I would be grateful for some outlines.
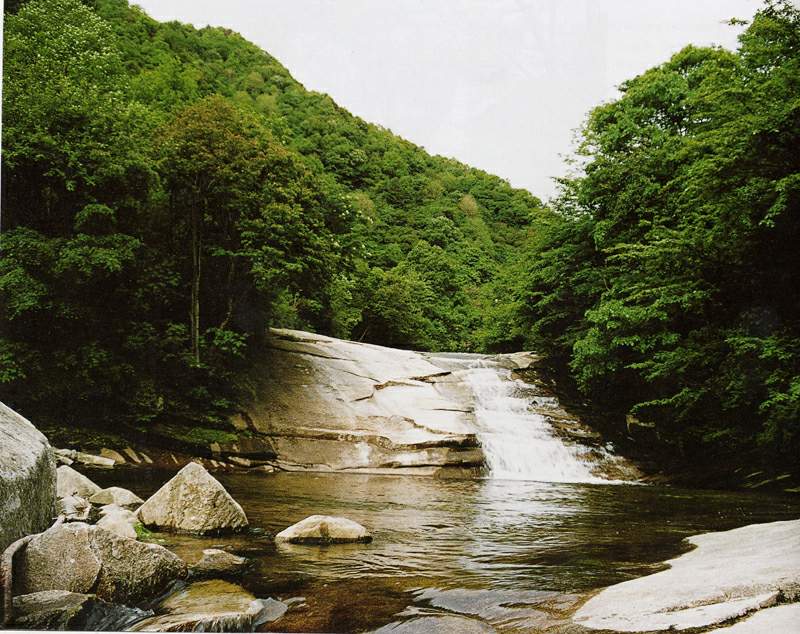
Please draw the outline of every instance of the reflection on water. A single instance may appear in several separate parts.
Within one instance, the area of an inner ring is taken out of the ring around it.
[[[680,541],[686,535],[800,516],[800,500],[759,494],[685,490],[651,486],[560,484],[506,480],[438,480],[431,478],[300,473],[280,473],[272,476],[222,475],[217,476],[244,508],[256,533],[222,538],[199,538],[163,535],[168,545],[189,562],[199,558],[200,550],[217,544],[254,559],[257,564],[243,584],[259,596],[282,598],[304,596],[306,601],[274,625],[285,631],[356,631],[377,627],[400,618],[433,613],[476,614],[496,627],[509,630],[536,623],[575,603],[575,594],[653,572],[662,560],[682,552]],[[322,547],[275,546],[269,536],[311,514],[343,515],[373,530],[373,543]],[[96,474],[96,480],[104,485],[121,484],[146,497],[172,474],[118,470]]]

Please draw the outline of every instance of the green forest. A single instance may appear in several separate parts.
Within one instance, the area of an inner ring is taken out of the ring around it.
[[[559,195],[547,204],[502,179],[427,151],[347,112],[326,95],[306,90],[274,57],[226,29],[157,22],[124,0],[33,0],[5,5],[0,260],[0,382],[3,400],[29,418],[68,429],[112,430],[121,435],[159,429],[198,443],[222,431],[248,389],[242,380],[272,325],[402,348],[482,352],[530,349],[545,353],[548,365],[624,437],[631,425],[653,429],[666,456],[797,468],[800,433],[800,13],[788,2],[767,2],[743,32],[738,51],[691,46],[620,87],[620,98],[593,109],[584,123],[575,176],[561,180]]]

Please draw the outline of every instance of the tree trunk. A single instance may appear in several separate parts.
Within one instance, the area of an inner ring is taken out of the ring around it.
[[[199,343],[200,327],[200,290],[201,268],[201,240],[199,222],[199,213],[196,204],[192,209],[192,216],[191,220],[192,230],[192,271],[190,328],[192,356],[195,364],[199,365],[200,361],[200,347]]]

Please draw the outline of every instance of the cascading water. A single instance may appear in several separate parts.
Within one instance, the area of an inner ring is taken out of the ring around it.
[[[512,378],[510,371],[492,364],[485,360],[471,361],[463,379],[474,393],[477,430],[491,478],[559,482],[609,482],[592,474],[591,467],[580,447],[567,445],[555,435],[546,417],[530,410],[531,400],[518,394],[526,384]]]

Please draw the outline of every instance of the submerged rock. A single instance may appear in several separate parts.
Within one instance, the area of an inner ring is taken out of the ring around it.
[[[89,478],[67,465],[63,465],[57,468],[57,493],[58,497],[77,496],[88,499],[97,492],[101,491],[101,487],[94,483]]]
[[[145,544],[116,535],[100,527],[78,522],[54,526],[31,540],[25,549],[18,554],[15,565],[14,594],[26,594],[47,590],[63,590],[78,593],[94,593],[100,598],[111,602],[136,603],[159,594],[173,581],[186,576],[187,570],[185,563],[167,549],[155,544]]]
[[[0,553],[13,542],[26,535],[44,530],[51,524],[55,512],[56,492],[56,472],[54,456],[47,440],[29,421],[4,404],[0,402]]]
[[[117,604],[112,604],[98,599],[96,595],[76,593],[60,590],[49,590],[13,597],[14,618],[12,625],[17,628],[33,630],[107,631],[121,630],[153,613]]]
[[[285,542],[299,544],[324,544],[358,542],[372,542],[372,536],[366,528],[351,520],[341,517],[317,515],[313,515],[283,530],[275,536],[276,542]]]
[[[90,497],[89,500],[92,504],[99,505],[115,505],[124,508],[136,508],[143,504],[144,500],[129,490],[119,487],[114,486],[99,491]]]
[[[246,515],[239,504],[233,499],[219,482],[201,465],[191,462],[183,468],[140,507],[137,514],[144,526],[180,532],[195,533],[200,534],[242,530],[248,526]]]
[[[286,612],[287,606],[273,599],[260,600],[236,584],[219,580],[212,580],[194,583],[170,596],[158,606],[157,610],[160,614],[142,621],[133,626],[132,631],[172,632],[177,631],[228,632],[252,631],[256,626],[279,618]]]
[[[232,577],[242,575],[249,565],[249,560],[244,557],[237,556],[220,549],[212,549],[203,550],[202,558],[194,565],[190,569],[191,575],[195,577],[204,577],[211,576]]]
[[[672,567],[661,572],[606,588],[583,605],[573,617],[574,622],[588,628],[626,632],[676,630],[714,626],[775,604],[780,597],[790,600],[800,599],[800,520],[746,526],[729,531],[696,535],[687,540],[698,548],[667,562]]]

